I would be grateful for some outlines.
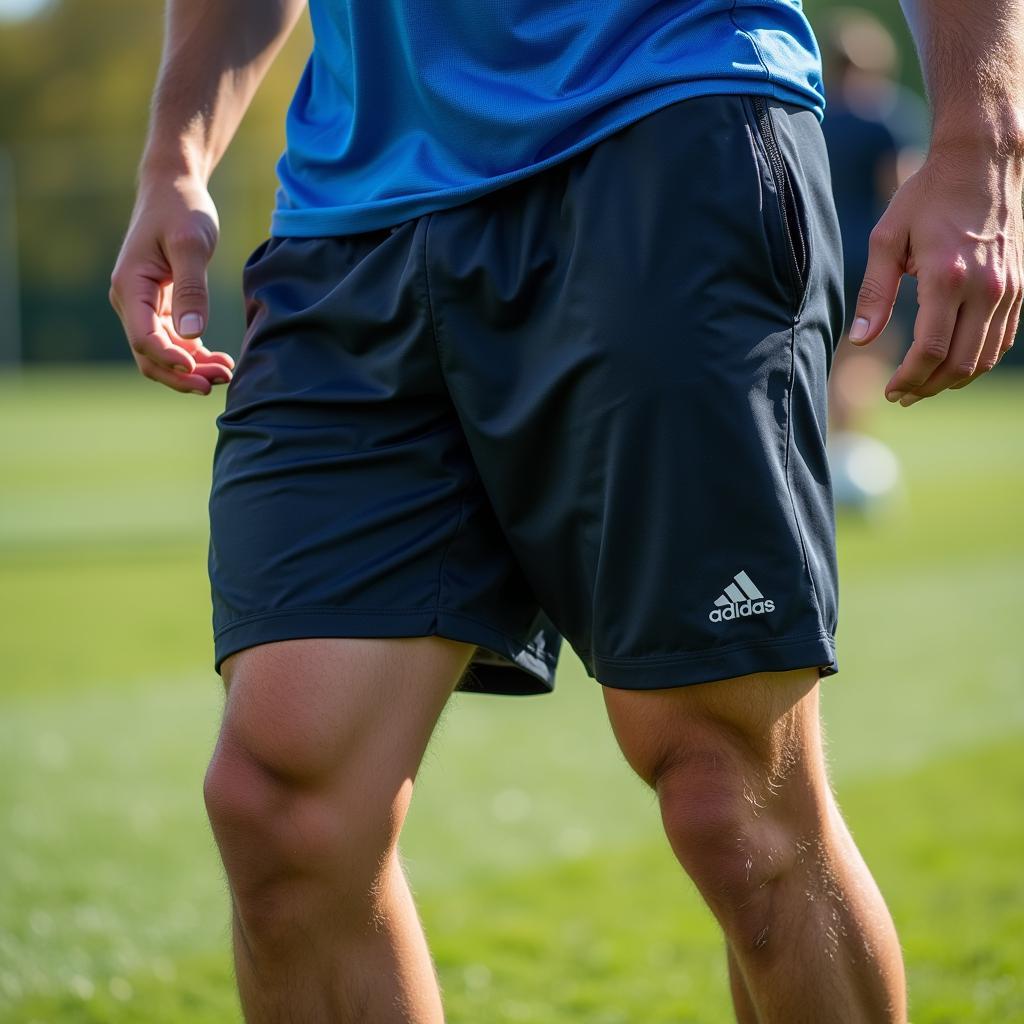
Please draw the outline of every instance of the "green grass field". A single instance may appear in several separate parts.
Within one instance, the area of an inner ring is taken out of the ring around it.
[[[207,477],[220,398],[173,395],[127,372],[95,371],[0,380],[0,672],[0,1023],[228,1024],[239,1019],[230,968],[225,885],[202,807],[201,782],[217,728],[222,695],[212,667],[205,557]],[[1008,1024],[1024,1021],[1024,672],[1019,652],[1024,550],[1020,510],[1024,503],[1024,381],[1007,373],[910,410],[880,408],[876,426],[904,461],[906,499],[879,523],[841,522],[840,675],[822,684],[832,773],[842,806],[893,910],[907,954],[914,1024]],[[440,970],[451,1024],[730,1022],[717,929],[667,851],[652,798],[630,775],[612,740],[597,689],[567,652],[555,695],[523,699],[457,695],[448,707],[421,773],[402,847]]]

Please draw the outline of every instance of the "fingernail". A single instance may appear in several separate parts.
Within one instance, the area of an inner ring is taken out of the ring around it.
[[[920,401],[922,396],[908,394],[902,398],[900,404],[904,407],[909,407],[919,401]]]
[[[188,367],[183,364],[176,364],[172,367],[175,371],[184,372],[188,372]]]
[[[870,324],[869,320],[864,317],[857,317],[853,322],[849,334],[851,341],[861,341],[867,334]]]
[[[888,401],[894,403],[903,398],[906,392],[898,390],[894,390],[887,393],[886,397]]]
[[[197,335],[201,333],[203,329],[203,319],[201,315],[193,312],[184,314],[180,319],[179,330],[182,335]]]
[[[205,395],[205,392],[201,390],[197,389],[192,389],[191,393],[198,395]]]

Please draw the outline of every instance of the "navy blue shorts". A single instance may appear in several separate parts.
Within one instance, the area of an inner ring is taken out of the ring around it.
[[[247,331],[219,425],[210,502],[215,666],[241,648],[294,638],[443,636],[479,646],[460,688],[501,694],[550,691],[563,636],[600,684],[622,688],[674,687],[758,672],[813,667],[833,673],[837,596],[833,506],[825,447],[827,378],[843,318],[840,244],[823,138],[815,114],[787,104],[748,96],[713,96],[673,102],[554,166],[468,202],[383,229],[337,237],[269,237],[250,255],[243,272]]]

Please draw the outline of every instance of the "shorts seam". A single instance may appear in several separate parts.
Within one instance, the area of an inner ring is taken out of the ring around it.
[[[499,629],[492,624],[468,614],[462,612],[441,608],[438,613],[466,621],[496,632],[507,639],[514,648],[525,651],[552,667],[557,663],[557,657],[552,657],[550,653],[538,649],[532,644],[523,642],[513,637],[503,630]]]
[[[341,616],[384,615],[435,614],[436,608],[394,608],[368,608],[352,609],[327,606],[309,606],[296,609],[282,609],[256,613],[236,619],[216,630],[214,634],[216,638],[236,628],[266,619],[285,617],[296,617],[313,614],[335,614]]]
[[[460,501],[458,514],[454,530],[445,545],[440,559],[436,584],[436,593],[434,609],[435,615],[441,614],[441,595],[444,578],[443,574],[445,563],[452,546],[459,535],[464,520],[466,505],[466,486],[461,486],[460,491]]]
[[[786,436],[784,458],[784,473],[787,491],[800,545],[804,570],[810,585],[810,589],[819,626],[824,630],[821,604],[814,575],[811,571],[805,534],[797,508],[793,491],[790,468],[790,457],[793,429],[793,402],[796,373],[796,335],[799,322],[795,321],[790,326],[790,367],[788,387]]]
[[[648,664],[671,663],[683,661],[693,661],[730,654],[736,651],[803,644],[809,641],[824,640],[830,647],[834,647],[834,639],[831,634],[824,630],[814,633],[802,634],[794,637],[776,638],[758,641],[741,641],[729,645],[696,651],[682,652],[677,654],[627,657],[611,657],[595,654],[591,655],[591,660],[608,664],[626,664],[641,663]]]
[[[549,653],[540,651],[532,644],[523,642],[492,623],[468,614],[441,606],[412,608],[361,608],[357,609],[328,606],[310,606],[298,609],[284,609],[258,613],[234,620],[215,631],[213,638],[217,639],[237,628],[268,619],[296,617],[327,614],[341,617],[418,615],[431,616],[436,620],[442,615],[463,620],[491,631],[505,638],[513,649],[526,651],[550,666],[554,666],[558,660]]]

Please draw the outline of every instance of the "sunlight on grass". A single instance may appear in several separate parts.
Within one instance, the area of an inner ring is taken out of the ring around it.
[[[28,373],[22,381],[0,380],[0,431],[15,442],[0,449],[0,473],[12,498],[0,504],[0,653],[5,670],[0,727],[0,1015],[3,1024],[227,1022],[238,1019],[231,976],[226,891],[201,802],[201,782],[218,724],[223,689],[213,670],[205,560],[206,490],[217,404],[164,393],[127,372],[93,371],[89,375]],[[1024,1018],[1024,885],[1017,872],[1023,841],[1024,670],[1014,648],[1024,553],[1017,512],[1024,502],[1019,382],[1005,374],[937,403],[879,411],[877,427],[897,451],[907,474],[907,502],[877,524],[841,520],[840,674],[822,686],[832,771],[842,804],[896,914],[908,957],[916,1024],[1000,1024]],[[453,1024],[572,1021],[590,1024],[728,1021],[725,976],[717,930],[666,850],[652,796],[627,771],[608,728],[597,686],[566,651],[554,695],[520,700],[460,694],[451,702],[427,753],[402,849],[434,946]]]

